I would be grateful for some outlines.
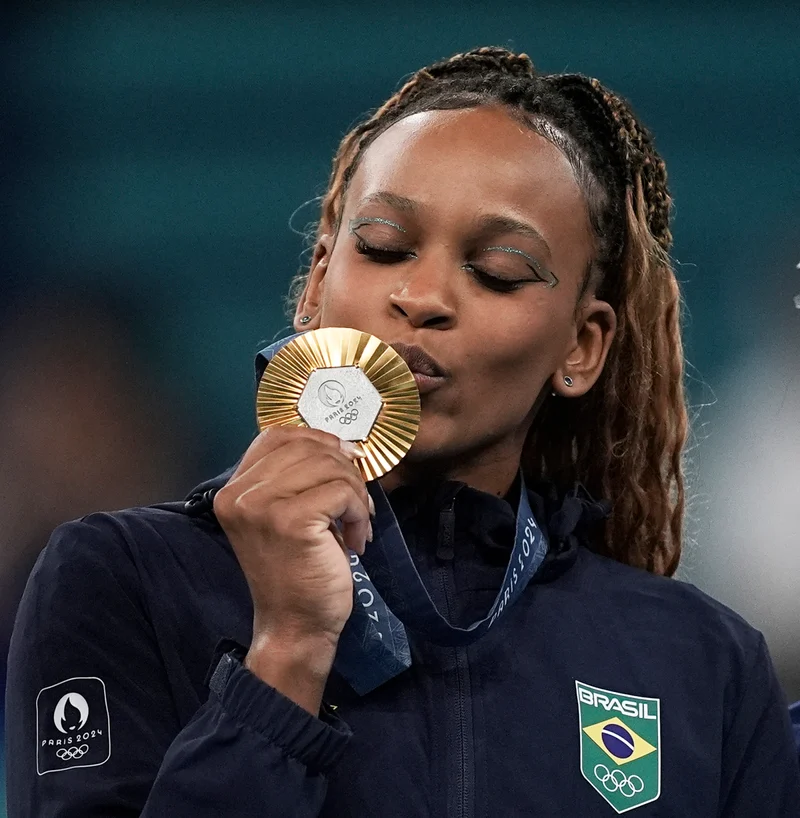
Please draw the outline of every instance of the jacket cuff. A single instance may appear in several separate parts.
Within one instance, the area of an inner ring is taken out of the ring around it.
[[[309,768],[324,773],[337,762],[352,734],[348,725],[327,708],[316,718],[244,667],[241,661],[241,649],[236,649],[222,656],[208,682],[212,697],[216,698],[223,710],[239,724],[260,734],[266,740],[281,749],[284,754],[297,760]]]

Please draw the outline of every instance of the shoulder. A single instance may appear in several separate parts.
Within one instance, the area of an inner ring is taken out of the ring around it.
[[[689,641],[707,651],[726,654],[744,669],[751,666],[765,650],[762,634],[734,611],[687,581],[655,575],[582,549],[578,559],[581,591],[599,607],[609,611],[635,629],[660,634],[666,643],[673,641]]]
[[[210,611],[219,609],[219,585],[241,597],[244,581],[226,538],[215,525],[186,516],[177,504],[97,513],[62,524],[54,531],[30,575],[16,617],[13,642],[25,655],[32,646],[62,655],[66,645],[110,649],[127,651],[126,639],[155,646],[156,633],[173,644],[180,645],[182,622],[201,622],[209,598],[215,599]]]
[[[91,588],[93,584],[112,577],[118,582],[129,583],[136,581],[149,564],[160,564],[166,568],[170,563],[185,561],[185,556],[191,552],[198,561],[203,546],[224,544],[226,540],[219,529],[205,521],[192,518],[182,512],[182,503],[171,503],[154,506],[132,508],[111,512],[98,512],[62,524],[55,529],[39,557],[29,580],[29,586],[44,585],[52,591],[61,586],[73,591]]]

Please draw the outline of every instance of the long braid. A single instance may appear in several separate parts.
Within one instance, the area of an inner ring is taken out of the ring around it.
[[[646,393],[639,385],[632,385],[631,396],[636,395],[642,411],[647,413],[644,468],[638,478],[650,505],[641,511],[652,513],[654,501],[658,514],[669,520],[669,532],[663,531],[659,537],[641,538],[642,557],[647,559],[647,567],[659,573],[673,574],[677,567],[681,551],[670,546],[681,541],[685,494],[681,457],[688,429],[683,380],[683,350],[680,329],[681,295],[668,255],[672,242],[670,224],[671,204],[665,163],[655,150],[650,132],[640,124],[625,101],[592,79],[592,88],[601,95],[611,114],[631,177],[626,203],[628,230],[627,255],[623,267],[628,286],[624,312],[627,334],[634,346],[639,340],[649,359],[641,361],[642,369],[651,373]],[[629,483],[637,476],[627,473]]]
[[[545,403],[526,446],[522,464],[531,477],[552,479],[563,488],[580,481],[592,494],[612,499],[613,513],[595,548],[621,561],[669,576],[676,570],[681,550],[684,492],[681,457],[688,426],[684,399],[679,288],[669,260],[671,203],[664,162],[656,152],[649,132],[636,118],[627,103],[595,80],[579,75],[538,76],[529,57],[499,48],[481,48],[440,61],[418,71],[383,105],[345,137],[335,157],[328,192],[323,201],[318,235],[337,229],[348,184],[366,148],[395,121],[418,111],[496,105],[521,114],[529,126],[563,149],[585,191],[598,248],[589,286],[596,287],[598,297],[610,302],[617,315],[617,331],[603,373],[594,388],[581,398]]]
[[[664,162],[655,151],[649,132],[637,121],[626,103],[595,80],[575,74],[553,78],[557,87],[571,98],[600,136],[607,135],[609,158],[616,159],[625,185],[624,214],[627,229],[624,241],[609,249],[611,259],[620,258],[616,288],[610,275],[601,291],[616,308],[618,320],[617,333],[601,381],[588,397],[594,404],[588,413],[605,417],[598,446],[587,439],[577,447],[576,471],[594,475],[588,482],[602,485],[602,494],[615,498],[615,512],[607,526],[606,546],[613,557],[621,558],[620,548],[631,562],[631,544],[635,542],[636,563],[658,573],[673,574],[678,565],[685,499],[681,457],[687,431],[687,417],[684,404],[679,289],[667,255],[672,242],[669,224],[671,203]],[[647,521],[653,516],[668,520],[668,528],[654,531]]]

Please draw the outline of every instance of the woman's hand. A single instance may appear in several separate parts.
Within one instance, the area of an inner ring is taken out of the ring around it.
[[[273,427],[256,437],[233,476],[214,498],[214,512],[230,541],[246,577],[254,605],[254,637],[246,662],[250,670],[313,713],[317,714],[324,684],[332,664],[339,635],[352,610],[353,588],[347,549],[363,554],[366,539],[371,538],[370,510],[371,502],[362,478],[353,463],[358,447],[321,431],[296,427]],[[339,519],[342,523],[341,534],[334,524]]]

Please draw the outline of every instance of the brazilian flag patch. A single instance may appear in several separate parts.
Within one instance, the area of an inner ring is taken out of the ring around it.
[[[579,709],[581,764],[582,775],[616,812],[621,814],[656,800],[661,791],[660,734],[660,700],[616,692],[588,685],[576,680],[576,691]]]

